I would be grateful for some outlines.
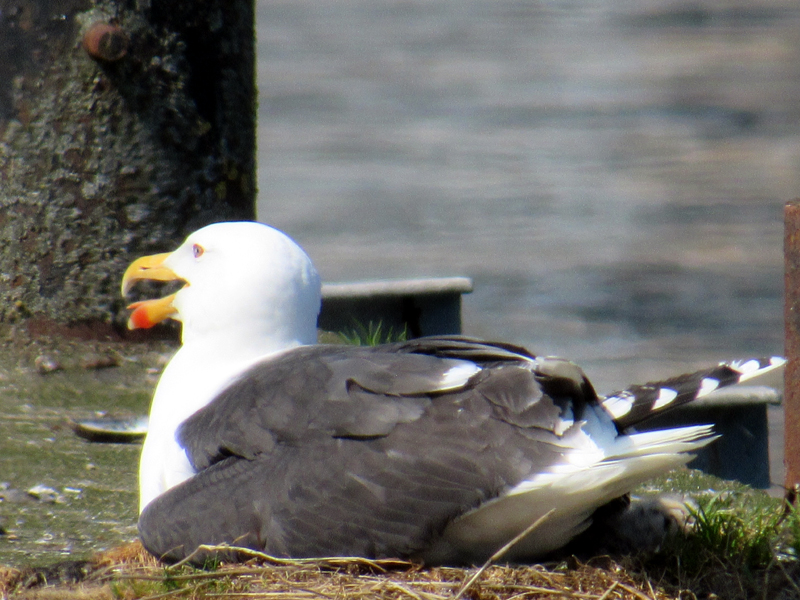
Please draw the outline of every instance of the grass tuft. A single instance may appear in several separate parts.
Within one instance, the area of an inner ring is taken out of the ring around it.
[[[692,565],[694,571],[699,571],[712,556],[714,561],[721,561],[736,569],[750,573],[768,567],[773,557],[773,542],[778,532],[780,514],[777,510],[761,507],[748,511],[735,507],[732,495],[719,494],[708,498],[700,500],[696,509],[690,509],[694,524],[694,532],[682,539],[684,566]]]
[[[631,568],[648,574],[651,579],[662,582],[666,589],[672,589],[676,597],[683,598],[681,590],[692,590],[692,597],[724,598],[730,600],[762,599],[766,600],[785,599],[800,600],[800,565],[796,548],[800,542],[800,519],[796,507],[784,515],[780,500],[750,489],[747,493],[727,491],[700,496],[695,507],[689,509],[694,525],[689,533],[673,537],[656,556],[635,560]]]
[[[395,331],[393,327],[384,328],[383,322],[376,322],[371,321],[365,326],[363,323],[355,322],[353,328],[347,331],[337,333],[344,343],[352,345],[367,346],[375,346],[387,343],[405,341],[408,339],[408,331],[405,325],[401,331]]]

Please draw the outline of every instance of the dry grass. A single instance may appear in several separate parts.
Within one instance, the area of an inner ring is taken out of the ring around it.
[[[259,557],[245,564],[223,565],[211,571],[203,571],[184,566],[168,568],[159,565],[136,544],[117,551],[101,554],[89,563],[86,579],[79,582],[45,585],[30,572],[7,573],[0,581],[0,590],[19,598],[41,599],[60,598],[72,600],[186,598],[190,600],[203,598],[332,599],[440,600],[462,598],[477,600],[519,599],[642,600],[663,600],[674,597],[648,583],[644,578],[633,575],[612,561],[603,559],[600,565],[565,563],[554,569],[537,566],[516,567],[489,566],[473,579],[477,569],[435,568],[426,569],[403,561],[372,561],[356,559],[283,560]]]
[[[287,600],[321,599],[454,600],[463,598],[473,600],[561,599],[578,600],[696,600],[706,598],[762,597],[767,600],[800,598],[798,563],[764,570],[764,594],[742,596],[736,592],[736,574],[719,572],[720,593],[698,595],[682,588],[663,573],[649,572],[632,562],[625,564],[603,557],[584,564],[573,559],[551,566],[487,566],[481,569],[427,568],[401,561],[376,561],[342,558],[303,560],[286,560],[258,555],[245,564],[220,565],[211,570],[199,570],[183,565],[164,567],[147,554],[137,542],[119,549],[98,555],[84,565],[84,577],[81,581],[45,583],[43,574],[31,569],[0,572],[0,596],[37,600],[154,600],[162,598],[199,599],[213,598]]]

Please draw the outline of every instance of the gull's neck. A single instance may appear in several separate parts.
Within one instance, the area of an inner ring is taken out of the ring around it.
[[[152,401],[148,432],[143,448],[140,467],[140,510],[161,493],[191,476],[194,472],[184,451],[177,442],[176,433],[181,423],[210,402],[245,370],[255,363],[300,345],[307,340],[252,336],[236,336],[229,330],[225,336],[210,335],[189,339],[171,359],[161,376]]]

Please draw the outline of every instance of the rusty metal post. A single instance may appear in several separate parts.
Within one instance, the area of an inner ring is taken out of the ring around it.
[[[788,363],[785,372],[784,413],[785,432],[784,461],[786,469],[785,484],[787,492],[787,501],[794,501],[800,484],[800,198],[786,203],[784,215],[785,221],[784,253],[785,263],[785,352]]]

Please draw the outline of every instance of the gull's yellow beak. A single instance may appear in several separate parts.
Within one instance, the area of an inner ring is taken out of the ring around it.
[[[123,276],[121,290],[124,297],[137,281],[145,280],[166,281],[175,281],[180,279],[172,270],[162,264],[170,253],[141,257],[133,262],[127,269]],[[142,301],[131,304],[127,307],[133,310],[129,318],[128,329],[149,328],[166,319],[174,316],[177,312],[172,303],[176,294],[171,295],[160,299]]]

